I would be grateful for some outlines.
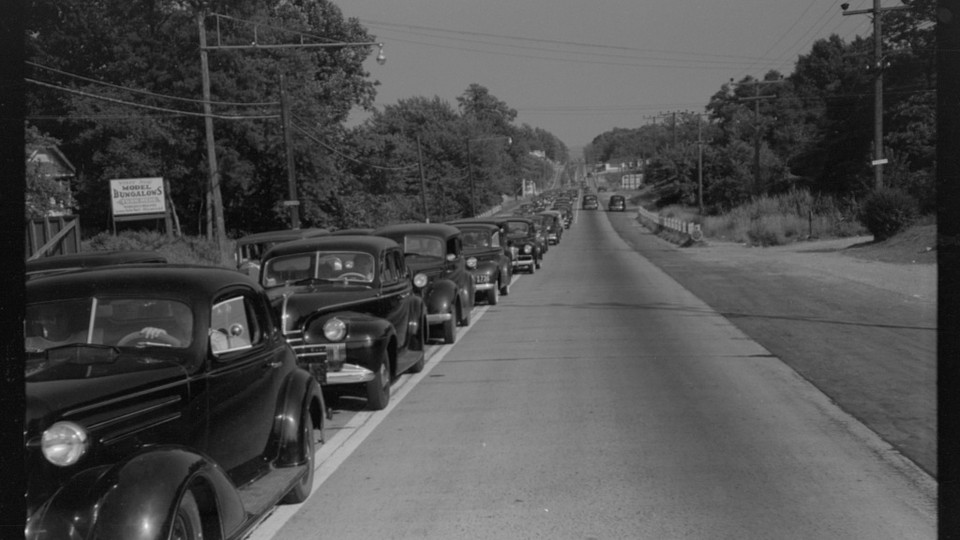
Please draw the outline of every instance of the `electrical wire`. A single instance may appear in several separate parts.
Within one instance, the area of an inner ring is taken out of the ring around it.
[[[207,114],[173,109],[135,103],[105,96],[101,96],[82,91],[64,87],[28,78],[24,78],[25,81],[32,84],[86,97],[128,106],[185,116],[202,117],[210,116],[212,118],[224,120],[243,120],[276,119],[280,117],[280,114],[268,115],[246,115],[242,116],[238,115]]]
[[[309,129],[294,123],[290,124],[302,134],[312,141],[331,152],[349,161],[371,168],[378,170],[391,171],[397,172],[404,171],[408,171],[417,168],[417,165],[412,165],[400,167],[386,167],[372,164],[347,155],[327,144],[319,140]]]
[[[26,60],[25,64],[41,69],[80,80],[143,95],[182,102],[203,104],[204,100],[200,100],[154,93],[149,91],[130,88],[70,73],[32,62]],[[211,101],[210,105],[237,106],[279,106],[280,102],[265,102],[253,103],[233,102]]]

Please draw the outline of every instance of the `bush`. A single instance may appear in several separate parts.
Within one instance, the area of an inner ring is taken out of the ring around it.
[[[881,241],[889,238],[911,225],[916,219],[918,212],[918,205],[915,199],[903,191],[889,188],[881,188],[868,195],[863,201],[858,218],[873,236],[875,241]]]
[[[156,251],[164,255],[170,263],[198,264],[212,266],[223,266],[230,267],[232,261],[222,262],[214,242],[203,238],[184,236],[177,238],[172,238],[166,235],[151,231],[123,231],[116,235],[108,233],[101,233],[83,242],[82,251],[139,250]]]

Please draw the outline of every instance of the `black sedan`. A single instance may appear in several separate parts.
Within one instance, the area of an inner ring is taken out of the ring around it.
[[[504,244],[500,229],[497,225],[490,223],[453,223],[457,228],[461,230],[464,253],[468,272],[473,276],[477,295],[483,297],[489,305],[497,305],[501,294],[505,295],[509,294],[509,289],[512,278],[512,261],[509,252]]]
[[[330,235],[284,243],[273,248],[264,255],[260,279],[284,325],[283,333],[296,352],[300,363],[326,386],[359,393],[367,398],[368,408],[382,410],[389,402],[391,382],[403,372],[419,372],[423,368],[427,325],[427,315],[423,300],[413,293],[412,278],[399,245],[391,239],[369,235]]]
[[[397,242],[404,252],[406,263],[413,272],[423,276],[415,276],[415,284],[427,307],[427,318],[431,329],[439,329],[445,343],[452,343],[456,340],[455,325],[469,326],[475,298],[475,286],[471,275],[467,272],[460,230],[448,224],[413,223],[390,225],[375,230],[373,234],[389,238]]]
[[[27,480],[26,538],[199,539],[216,530],[216,538],[241,539],[277,502],[301,502],[309,496],[313,483],[315,444],[323,438],[324,404],[320,385],[296,364],[295,354],[282,337],[264,291],[250,278],[233,270],[209,267],[159,264],[88,269],[38,277],[27,282],[24,333],[27,412],[24,427]]]

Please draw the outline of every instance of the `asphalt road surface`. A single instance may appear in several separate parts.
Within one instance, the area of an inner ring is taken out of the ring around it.
[[[610,223],[627,216],[584,211],[534,276],[520,276],[498,306],[478,310],[470,327],[461,330],[455,346],[434,347],[425,371],[401,379],[386,411],[344,414],[321,453],[314,494],[302,505],[279,507],[251,538],[432,538],[441,539],[526,538],[797,538],[935,538],[935,480],[771,352],[752,339],[625,242]]]

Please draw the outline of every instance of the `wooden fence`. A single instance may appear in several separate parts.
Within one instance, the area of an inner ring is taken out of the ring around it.
[[[641,207],[639,210],[639,216],[643,219],[656,224],[660,227],[668,229],[688,235],[693,241],[700,241],[703,237],[702,232],[699,224],[685,221],[674,218],[664,217],[654,212],[645,209]]]
[[[81,248],[80,237],[80,224],[79,217],[74,215],[66,215],[41,218],[28,221],[26,225],[26,260],[32,260],[47,256],[79,253]]]

